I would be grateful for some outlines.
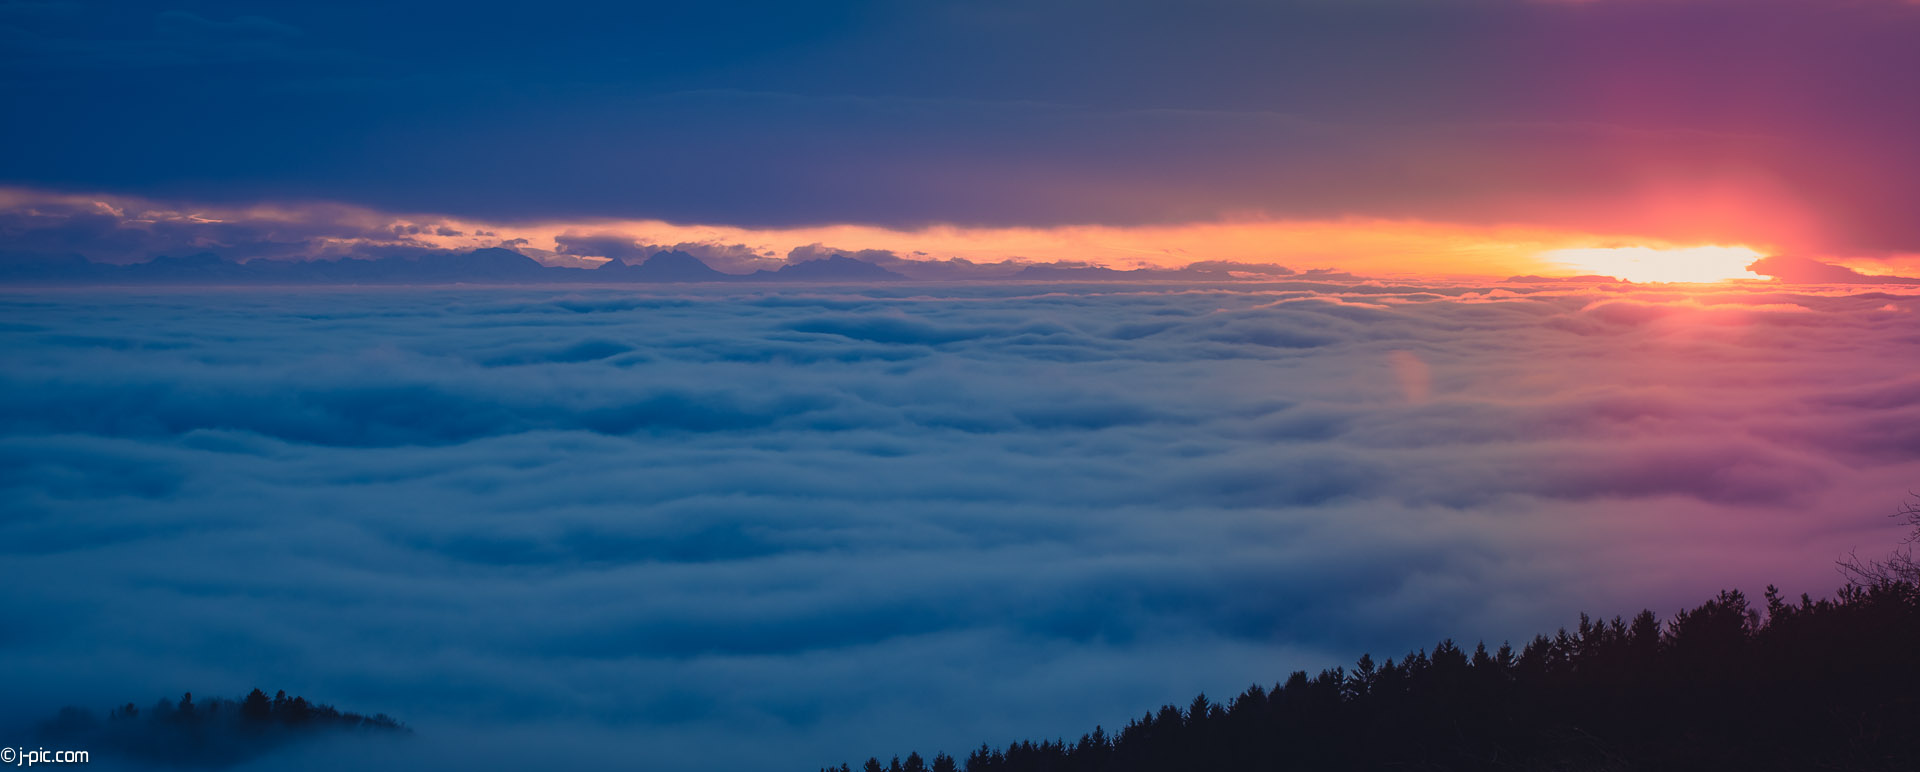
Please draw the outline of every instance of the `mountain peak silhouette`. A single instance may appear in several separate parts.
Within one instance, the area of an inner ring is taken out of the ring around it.
[[[684,251],[658,251],[638,265],[614,261],[605,264],[595,271],[617,281],[658,282],[662,283],[720,281],[739,278],[735,275],[715,270],[696,257]]]
[[[779,281],[889,281],[906,280],[906,276],[875,264],[843,255],[836,254],[824,258],[788,264],[775,271],[761,270],[752,275],[755,279]]]

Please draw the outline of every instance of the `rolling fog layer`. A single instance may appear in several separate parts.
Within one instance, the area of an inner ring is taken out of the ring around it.
[[[1920,482],[1920,301],[1904,295],[1749,289],[1687,295],[1646,289],[1361,287],[1299,284],[1202,288],[1019,286],[840,288],[57,291],[0,295],[0,676],[0,727],[17,727],[72,703],[99,710],[185,692],[236,697],[257,685],[408,720],[419,734],[394,746],[341,742],[303,746],[259,766],[617,765],[662,770],[812,769],[830,763],[1110,729],[1162,702],[1231,695],[1251,683],[1454,639],[1495,643],[1572,623],[1575,613],[1671,612],[1726,587],[1824,593],[1838,583],[1834,558],[1890,550],[1901,533],[1887,517]]]

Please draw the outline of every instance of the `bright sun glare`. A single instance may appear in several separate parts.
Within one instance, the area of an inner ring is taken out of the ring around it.
[[[1541,260],[1581,273],[1610,276],[1634,282],[1687,282],[1708,283],[1739,279],[1759,279],[1765,278],[1746,269],[1764,254],[1741,246],[1702,246],[1698,247],[1664,249],[1643,247],[1561,249],[1540,253]]]

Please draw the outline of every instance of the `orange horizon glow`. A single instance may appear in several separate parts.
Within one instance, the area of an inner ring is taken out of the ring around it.
[[[1325,268],[1378,277],[1478,278],[1529,275],[1559,277],[1598,274],[1635,282],[1701,282],[1765,278],[1745,271],[1745,266],[1767,253],[1747,247],[1695,246],[1621,234],[1597,234],[1528,226],[1485,226],[1419,221],[1351,218],[1338,220],[1256,220],[1132,226],[1073,225],[1044,228],[996,228],[940,226],[909,230],[863,225],[833,225],[780,229],[675,224],[641,220],[475,227],[528,241],[526,246],[551,254],[562,237],[615,237],[664,246],[680,243],[736,244],[781,256],[794,247],[817,244],[844,251],[887,250],[909,259],[944,260],[957,257],[977,263],[1071,261],[1119,269],[1179,267],[1206,260],[1283,265],[1297,269]],[[482,246],[457,239],[440,239],[446,247]],[[1624,243],[1633,247],[1593,246]]]
[[[1752,272],[1746,267],[1767,254],[1748,247],[1710,245],[1678,248],[1657,248],[1644,246],[1559,249],[1540,253],[1540,258],[1574,273],[1608,276],[1638,283],[1712,283],[1743,279],[1759,280],[1767,277]]]
[[[664,246],[688,243],[744,247],[765,264],[775,264],[792,249],[815,244],[840,251],[887,250],[903,258],[938,261],[956,257],[978,263],[1067,261],[1114,268],[1173,268],[1204,260],[1282,265],[1299,270],[1322,268],[1384,278],[1473,279],[1531,275],[1558,277],[1597,274],[1638,282],[1704,282],[1765,278],[1746,271],[1745,265],[1772,252],[1773,245],[1679,243],[1640,233],[1602,233],[1534,225],[1490,225],[1370,218],[1291,220],[1258,218],[1151,225],[1066,225],[1046,227],[975,227],[948,225],[908,228],[848,224],[771,228],[671,223],[657,220],[594,220],[506,222],[452,216],[388,213],[361,206],[331,203],[263,203],[250,206],[190,206],[122,196],[92,196],[0,187],[0,208],[29,211],[56,204],[115,217],[123,228],[146,228],[165,223],[243,223],[326,230],[343,235],[311,237],[306,259],[341,257],[368,246],[406,246],[451,249],[509,246],[551,265],[594,265],[606,256],[559,254],[562,239],[611,238]]]

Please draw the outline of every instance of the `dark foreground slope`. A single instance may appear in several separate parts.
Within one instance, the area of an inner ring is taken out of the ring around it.
[[[1662,623],[1650,612],[1600,623],[1582,616],[1577,628],[1535,638],[1516,655],[1510,648],[1462,650],[1450,642],[1383,663],[1363,655],[1354,669],[1295,674],[1268,690],[1257,685],[1221,704],[1199,696],[1185,709],[1170,705],[1132,721],[1116,734],[1097,729],[1075,741],[1021,741],[1001,750],[982,746],[962,762],[943,756],[866,763],[867,770],[963,767],[971,772],[1091,772],[1209,770],[1920,770],[1920,588],[1908,580],[1848,585],[1834,599],[1787,601],[1770,587],[1761,610],[1731,591]]]

